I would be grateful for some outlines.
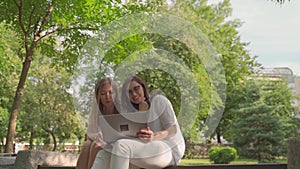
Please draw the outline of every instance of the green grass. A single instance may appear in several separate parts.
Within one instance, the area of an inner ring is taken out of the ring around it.
[[[209,164],[213,164],[213,162],[212,162],[208,159],[182,159],[180,163],[180,165],[194,165]],[[258,163],[257,160],[251,159],[236,159],[236,160],[230,163],[231,164],[256,164]],[[287,163],[287,159],[279,159],[274,162],[276,163]]]
[[[206,164],[210,164],[212,163],[208,160],[210,159],[182,159],[180,163],[180,165],[193,165]]]

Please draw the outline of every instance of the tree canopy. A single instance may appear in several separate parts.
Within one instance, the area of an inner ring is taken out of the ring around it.
[[[256,56],[251,56],[246,49],[248,42],[242,42],[238,30],[241,25],[240,20],[228,20],[232,11],[229,0],[225,0],[215,5],[208,5],[206,0],[150,1],[131,1],[127,2],[119,1],[102,1],[98,2],[87,0],[78,1],[36,0],[5,0],[0,3],[0,35],[9,41],[0,39],[0,74],[0,80],[10,82],[0,84],[1,102],[0,101],[1,124],[7,125],[7,136],[6,152],[12,152],[12,144],[16,131],[18,136],[31,142],[42,134],[44,138],[39,141],[45,141],[51,136],[53,142],[62,141],[76,137],[81,140],[83,130],[78,124],[77,114],[88,115],[90,108],[90,102],[93,95],[93,90],[96,80],[104,76],[111,76],[122,86],[122,80],[130,74],[139,74],[147,83],[151,92],[165,94],[172,103],[187,141],[198,141],[203,136],[212,137],[215,132],[218,137],[224,136],[231,140],[237,139],[227,131],[233,120],[238,124],[243,124],[237,112],[246,116],[252,113],[262,112],[267,116],[257,115],[262,118],[266,117],[270,114],[276,114],[269,125],[282,125],[274,122],[279,119],[287,119],[291,109],[288,105],[291,98],[287,96],[282,100],[274,99],[288,91],[281,85],[268,84],[273,92],[267,92],[261,95],[257,91],[263,91],[260,87],[246,83],[249,77],[260,64],[256,62]],[[75,107],[70,106],[74,96],[71,92],[72,85],[79,85],[80,93],[76,96],[80,98],[75,101]],[[254,107],[249,106],[260,98],[265,104],[258,104]],[[282,103],[283,107],[272,108],[278,103]],[[29,121],[37,121],[36,125],[28,124]],[[276,0],[276,3],[284,3],[284,0]],[[21,105],[21,97],[26,104]],[[245,105],[236,104],[241,102],[246,103]],[[23,118],[17,120],[18,115]],[[75,126],[72,130],[68,126]]]
[[[32,0],[28,1],[20,0],[6,0],[0,2],[0,21],[6,21],[12,25],[12,29],[16,32],[21,41],[18,47],[18,56],[23,60],[23,65],[15,95],[9,121],[7,136],[6,152],[13,152],[13,145],[14,135],[16,128],[16,123],[22,96],[24,92],[25,84],[35,51],[39,48],[43,56],[53,59],[51,63],[57,67],[64,67],[70,71],[74,68],[80,49],[91,35],[85,31],[98,32],[100,27],[121,16],[134,11],[146,11],[158,5],[157,3],[136,3],[134,2],[125,4],[115,1],[104,1],[98,2],[86,0],[80,1],[62,1],[52,0],[48,1],[40,0]]]

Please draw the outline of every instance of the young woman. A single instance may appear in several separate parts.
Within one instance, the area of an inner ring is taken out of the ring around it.
[[[98,131],[98,118],[100,114],[106,115],[109,114],[114,114],[118,113],[117,106],[120,104],[118,100],[117,91],[117,85],[109,78],[103,78],[98,81],[95,87],[95,97],[93,101],[93,105],[91,113],[89,116],[89,119],[87,131],[87,139],[83,145],[77,162],[76,169],[90,169],[94,162],[97,152],[102,149],[101,147],[104,143],[101,132]]]
[[[185,148],[185,143],[172,106],[170,102],[166,97],[159,95],[154,96],[150,102],[148,91],[145,84],[142,79],[136,76],[134,76],[129,78],[124,82],[122,90],[122,101],[123,105],[129,112],[138,111],[141,109],[148,108],[148,127],[139,131],[136,139],[121,139],[116,141],[112,146],[111,152],[105,151],[99,151],[92,169],[99,169],[104,167],[102,166],[110,167],[110,169],[128,169],[130,163],[138,167],[147,169],[162,168],[178,164],[183,156]],[[107,161],[111,161],[108,165]]]

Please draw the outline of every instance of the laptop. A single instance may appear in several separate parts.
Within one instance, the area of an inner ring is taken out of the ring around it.
[[[103,140],[108,143],[110,143],[114,142],[119,139],[126,138],[136,138],[136,135],[139,130],[147,127],[147,121],[146,123],[147,115],[147,111],[140,111],[142,112],[120,113],[122,114],[101,115],[99,117],[99,126],[103,136]]]

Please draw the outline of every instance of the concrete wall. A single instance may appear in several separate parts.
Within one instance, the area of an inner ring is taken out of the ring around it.
[[[289,138],[288,143],[288,169],[300,169],[300,138]]]

